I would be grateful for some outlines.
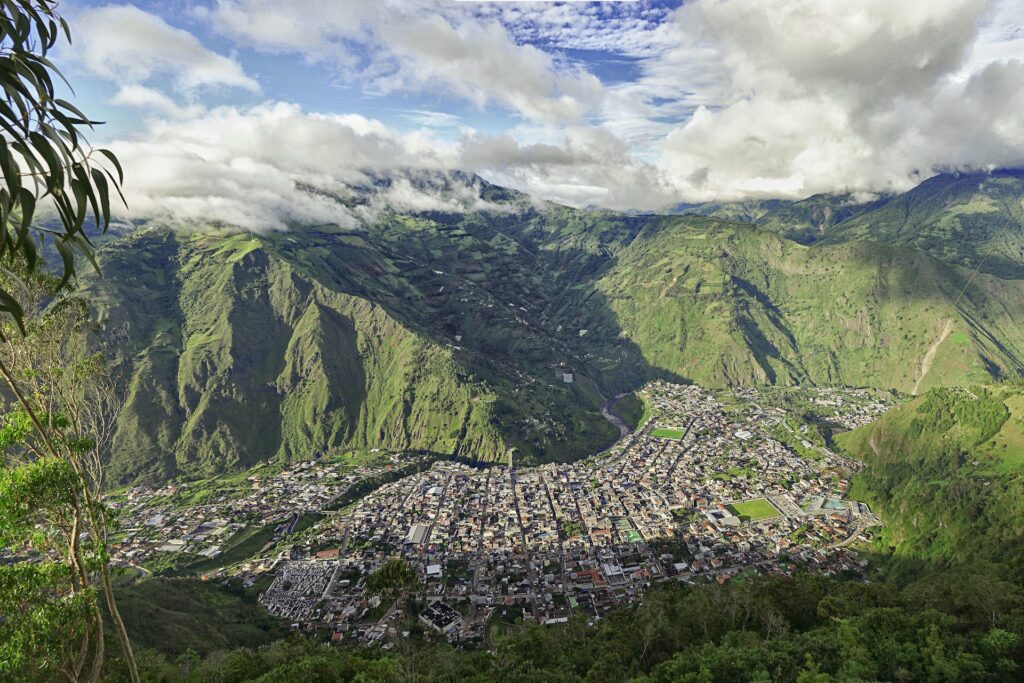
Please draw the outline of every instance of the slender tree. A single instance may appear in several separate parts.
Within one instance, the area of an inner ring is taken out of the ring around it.
[[[22,277],[21,305],[23,312],[22,333],[0,325],[0,368],[16,400],[0,426],[0,447],[5,451],[5,476],[0,485],[0,545],[17,548],[28,561],[1,569],[0,575],[10,569],[11,581],[0,580],[0,608],[5,614],[19,611],[18,603],[48,605],[43,617],[51,618],[63,608],[67,623],[76,614],[86,620],[80,637],[72,630],[79,645],[76,651],[58,654],[68,637],[47,640],[39,622],[13,619],[3,625],[15,634],[36,635],[35,643],[48,643],[52,653],[38,659],[38,666],[51,669],[57,662],[68,680],[97,680],[103,665],[103,617],[97,594],[102,593],[130,671],[135,672],[134,656],[114,598],[109,566],[108,539],[112,518],[102,499],[102,456],[120,405],[110,370],[101,356],[87,353],[85,338],[91,324],[87,304],[78,297],[55,295],[60,286],[58,279],[38,273]],[[27,568],[36,567],[35,580]]]
[[[100,454],[108,433],[112,395],[95,382],[102,374],[95,361],[78,360],[69,367],[61,353],[74,347],[70,336],[80,331],[81,320],[67,308],[50,312],[26,325],[26,305],[36,313],[73,279],[78,255],[95,264],[93,248],[85,229],[90,217],[99,232],[109,228],[111,192],[119,196],[123,175],[116,157],[108,150],[92,148],[85,134],[96,124],[70,102],[57,96],[57,84],[65,79],[48,57],[54,46],[72,36],[55,0],[0,0],[0,174],[0,312],[9,318],[0,327],[0,371],[15,408],[6,413],[0,430],[0,444],[9,456],[0,481],[0,545],[23,551],[35,560],[5,566],[0,577],[0,613],[4,634],[0,667],[45,675],[58,671],[70,680],[98,680],[104,660],[103,620],[94,585],[97,575],[134,681],[139,679],[134,658],[113,598],[107,552],[108,513],[102,504]],[[55,283],[37,271],[48,252],[60,257],[61,276]],[[65,300],[63,307],[82,306]]]

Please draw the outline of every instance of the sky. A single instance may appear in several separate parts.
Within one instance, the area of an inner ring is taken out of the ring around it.
[[[721,0],[606,2],[480,2],[449,0],[142,0],[124,4],[65,0],[61,6],[73,29],[73,45],[59,49],[55,60],[74,86],[74,99],[92,117],[106,121],[91,140],[115,149],[127,171],[126,191],[131,215],[219,221],[259,230],[288,221],[346,221],[337,204],[295,189],[297,184],[331,192],[370,174],[401,170],[463,170],[547,200],[622,210],[654,210],[674,203],[755,198],[801,198],[820,192],[851,192],[858,198],[907,189],[937,172],[1024,166],[1024,0]],[[407,185],[391,199],[420,206]]]

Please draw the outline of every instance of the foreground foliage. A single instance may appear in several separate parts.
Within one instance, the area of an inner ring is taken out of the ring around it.
[[[35,268],[48,238],[63,262],[62,287],[74,276],[76,255],[93,261],[93,248],[84,229],[89,211],[97,229],[105,231],[109,224],[111,194],[119,194],[123,177],[119,162],[109,150],[92,148],[83,134],[96,124],[73,104],[56,96],[55,82],[66,80],[48,56],[63,38],[71,41],[70,27],[58,11],[58,0],[7,0],[0,5],[0,172],[4,180],[0,192],[0,261],[8,266],[24,264],[31,273]],[[10,282],[0,283],[0,310],[21,326],[25,314]],[[37,206],[52,205],[59,222],[60,230],[37,223]]]
[[[89,316],[82,301],[52,299],[74,279],[77,255],[95,261],[85,225],[90,214],[97,231],[106,231],[111,217],[110,200],[123,181],[121,167],[112,152],[91,147],[83,134],[95,124],[71,103],[58,97],[55,82],[65,79],[48,55],[71,32],[55,0],[5,0],[0,6],[0,223],[0,370],[5,386],[0,438],[0,548],[15,550],[19,560],[0,565],[0,677],[22,680],[98,681],[105,661],[104,621],[98,595],[103,595],[132,680],[138,680],[133,654],[117,610],[108,569],[107,534],[112,522],[102,502],[100,454],[106,451],[111,402],[102,361],[84,354],[83,327]],[[60,258],[62,278],[50,278],[39,266],[50,256]],[[50,208],[57,218],[44,225],[38,218]]]
[[[114,520],[101,498],[102,460],[119,404],[103,358],[85,352],[84,336],[91,323],[84,301],[56,295],[61,286],[56,278],[22,272],[24,287],[19,303],[24,315],[19,332],[12,323],[0,324],[0,373],[6,383],[9,403],[0,418],[0,548],[15,550],[18,556],[0,566],[0,675],[23,680],[98,680],[106,656],[101,596],[128,663],[133,662],[131,648],[115,602],[109,569],[108,536]]]
[[[455,681],[715,681],[770,680],[781,681],[856,680],[1012,680],[1024,662],[1024,612],[1020,607],[1021,586],[1013,586],[1004,607],[993,613],[978,607],[977,585],[959,573],[941,573],[902,589],[806,575],[770,578],[744,577],[722,586],[669,587],[649,593],[642,605],[622,610],[590,627],[578,618],[563,627],[523,626],[491,644],[493,651],[454,649],[446,645],[412,645],[395,655],[360,649],[333,648],[303,639],[216,654],[201,660],[189,652],[174,659],[150,652],[143,659],[143,675],[157,681]],[[920,596],[943,596],[944,606],[934,607]]]

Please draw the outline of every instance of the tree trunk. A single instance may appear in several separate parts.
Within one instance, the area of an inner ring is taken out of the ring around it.
[[[105,563],[101,570],[103,587],[110,615],[118,634],[133,683],[140,683],[140,678],[133,650],[122,618],[117,607],[114,595],[108,567]]]

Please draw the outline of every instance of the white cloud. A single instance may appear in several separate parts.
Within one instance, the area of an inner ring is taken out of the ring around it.
[[[363,220],[372,221],[383,211],[414,212],[436,211],[457,213],[473,210],[485,210],[495,212],[506,212],[512,210],[510,207],[485,201],[481,196],[483,185],[478,178],[466,178],[460,173],[440,173],[436,170],[426,171],[406,168],[401,170],[390,169],[386,185],[374,194],[367,205],[357,207],[354,212]]]
[[[443,112],[416,109],[405,112],[402,116],[407,120],[423,127],[435,128],[452,127],[458,125],[460,118],[459,116]]]
[[[129,84],[121,87],[110,100],[111,104],[150,111],[165,117],[178,118],[192,117],[201,115],[204,109],[201,105],[180,106],[165,94],[155,89],[138,84]]]
[[[357,114],[337,115],[306,113],[295,104],[267,103],[250,108],[220,107],[186,118],[151,121],[149,129],[137,138],[110,144],[126,169],[127,218],[154,218],[188,224],[225,223],[256,231],[286,228],[291,223],[333,223],[350,226],[388,207],[413,211],[436,210],[501,209],[481,201],[478,186],[446,180],[446,172],[465,170],[546,199],[578,205],[597,204],[625,209],[643,205],[661,205],[673,199],[672,190],[653,166],[633,162],[624,143],[604,131],[582,128],[556,133],[550,142],[521,143],[511,136],[491,137],[467,130],[456,143],[439,140],[429,129],[400,133],[375,120]],[[350,210],[331,197],[350,197],[354,188],[370,187],[375,174],[388,176],[390,183],[377,190],[366,208]],[[152,96],[146,92],[134,93],[141,100]],[[313,194],[299,187],[316,188]]]
[[[491,102],[501,104],[534,121],[570,122],[600,108],[603,90],[598,79],[579,66],[558,63],[551,55],[529,44],[518,44],[498,21],[477,18],[468,9],[415,0],[362,2],[326,2],[322,0],[295,0],[286,4],[275,0],[219,0],[211,7],[196,11],[213,29],[256,48],[274,52],[295,52],[315,61],[330,61],[343,68],[347,76],[361,79],[368,89],[378,92],[447,90],[449,94],[463,98],[481,107]],[[353,48],[357,43],[370,62],[361,66]]]
[[[668,134],[661,163],[685,196],[690,199],[759,196],[800,197],[827,190],[903,190],[938,169],[1024,163],[1024,136],[1020,135],[1021,62],[1015,60],[964,75],[987,4],[979,0],[910,0],[896,4],[885,0],[785,0],[769,5],[753,0],[703,0],[685,5],[677,16],[683,30],[717,55],[725,71],[715,106],[701,107],[688,122]]]
[[[534,121],[570,122],[579,120],[586,112],[598,108],[603,88],[597,78],[583,70],[569,67],[557,68],[548,54],[531,45],[518,45],[511,40],[504,28],[495,23],[481,24],[469,21],[454,26],[441,16],[435,15],[413,21],[386,23],[378,30],[399,65],[397,69],[376,79],[376,85],[386,91],[427,88],[439,85],[448,87],[454,94],[482,107],[490,100],[498,101]]]
[[[1024,104],[1024,0],[904,0],[777,0],[693,0],[674,13],[639,2],[620,12],[590,4],[438,4],[427,0],[351,2],[320,0],[214,0],[195,11],[199,19],[241,45],[329,64],[364,94],[427,93],[426,107],[396,113],[417,130],[401,133],[362,115],[309,114],[298,106],[272,102],[252,108],[222,107],[208,112],[195,92],[199,85],[256,86],[236,61],[209,51],[191,35],[137,9],[113,6],[84,12],[86,39],[81,59],[99,74],[128,74],[113,101],[161,117],[140,140],[120,145],[142,172],[130,179],[134,212],[174,211],[264,229],[292,221],[350,221],[353,217],[335,202],[295,191],[296,182],[338,193],[368,172],[462,169],[556,202],[645,210],[676,201],[757,196],[801,197],[817,192],[902,190],[937,170],[1024,164],[1024,131],[1019,114]],[[526,121],[504,132],[482,134],[441,108],[450,97],[513,109]],[[559,51],[563,48],[606,49],[637,59],[632,79],[606,86]],[[470,206],[469,198],[423,193],[421,184],[396,182],[376,199],[408,207]],[[168,73],[174,80],[182,106],[151,82]],[[116,39],[100,40],[111,21],[120,27]]]
[[[663,23],[673,11],[668,7],[652,6],[648,2],[572,3],[533,3],[482,3],[473,8],[483,17],[499,20],[518,41],[544,41],[562,49],[578,49],[608,52],[632,56],[650,56],[660,53],[665,48]]]
[[[87,68],[98,75],[123,83],[138,84],[164,74],[171,75],[178,90],[189,91],[204,86],[229,86],[257,92],[260,88],[236,60],[218,54],[206,48],[190,33],[171,26],[159,17],[129,5],[109,5],[81,12],[74,21],[76,39],[73,55]]]
[[[431,159],[414,135],[406,139],[388,134],[379,124],[358,116],[339,117],[306,115],[295,105],[271,103],[244,110],[224,106],[191,120],[153,124],[142,139],[117,142],[111,146],[126,168],[125,192],[131,217],[144,218],[156,217],[188,222],[222,222],[257,231],[286,227],[288,222],[353,224],[354,218],[344,206],[327,197],[299,191],[295,184],[304,183],[329,193],[346,194],[347,184],[367,181],[361,170],[374,170],[384,163],[401,164],[413,150],[420,161]]]
[[[534,142],[524,143],[511,135],[491,136],[467,134],[460,141],[458,162],[498,184],[506,185],[546,199],[575,206],[597,206],[621,210],[645,209],[663,206],[675,199],[675,191],[663,172],[652,164],[636,160],[625,143],[611,133],[601,128],[576,127],[567,129],[529,130],[519,131],[522,138],[534,138]]]

